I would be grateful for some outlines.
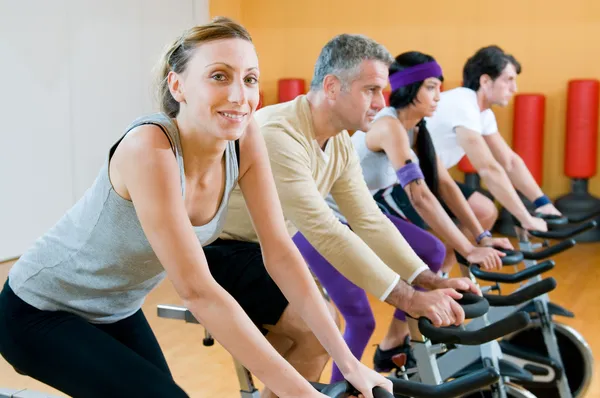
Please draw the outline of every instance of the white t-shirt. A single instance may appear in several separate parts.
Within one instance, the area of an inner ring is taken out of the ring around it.
[[[456,165],[466,153],[457,141],[455,128],[460,126],[477,132],[483,135],[489,135],[499,132],[494,112],[490,109],[481,112],[477,101],[476,91],[463,87],[458,87],[441,93],[437,108],[433,116],[426,118],[427,128],[430,133],[436,152],[447,169]]]

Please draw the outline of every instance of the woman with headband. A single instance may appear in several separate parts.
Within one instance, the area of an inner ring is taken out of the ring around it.
[[[468,226],[481,244],[511,247],[507,239],[493,240],[483,230],[467,204],[460,190],[437,159],[423,119],[434,112],[443,78],[441,68],[430,56],[415,52],[399,55],[389,68],[392,91],[390,99],[393,106],[381,110],[375,118],[367,134],[358,130],[351,138],[358,153],[366,182],[372,193],[376,195],[379,191],[392,190],[405,191],[405,203],[400,203],[399,207],[413,211],[394,211],[388,217],[423,261],[435,272],[439,271],[445,256],[444,244],[434,236],[424,230],[423,218],[448,244],[471,262],[480,264],[487,269],[500,268],[502,254],[491,248],[474,246],[455,225],[437,199],[439,194],[446,201],[462,223]],[[307,262],[345,319],[344,337],[351,351],[360,359],[375,328],[375,321],[368,301],[363,291],[338,272],[298,234],[294,238]],[[398,353],[407,353],[407,368],[414,367],[415,362],[410,352],[408,330],[404,313],[397,309],[388,333],[375,354],[375,368],[379,371],[390,371],[394,366],[391,358]],[[330,206],[341,220],[345,222],[331,196],[327,199]],[[339,381],[342,377],[334,364],[331,382]],[[412,150],[414,140],[417,155]]]
[[[428,242],[420,242],[414,247],[408,237],[412,233],[403,233],[417,253],[428,253],[430,268],[439,270],[443,262],[454,262],[454,250],[475,264],[479,261],[475,259],[479,251],[492,250],[484,246],[496,246],[511,249],[511,245],[507,239],[494,239],[489,231],[484,230],[465,198],[469,193],[455,182],[437,156],[424,118],[433,115],[440,97],[440,87],[443,80],[442,68],[431,56],[418,52],[406,52],[398,56],[390,67],[390,106],[379,112],[368,132],[356,132],[352,139],[359,156],[365,179],[377,201],[393,215],[409,220],[412,228],[425,228],[426,224],[445,241],[448,251],[445,261],[443,255],[431,252],[436,246],[422,247]],[[405,352],[411,361],[407,367],[414,364],[408,345],[409,340],[408,331],[403,314],[397,310],[387,334],[375,352],[374,363],[376,370],[387,371],[394,367],[392,357],[399,353]],[[485,262],[480,265],[488,269],[501,267],[500,254],[496,255],[493,262]],[[454,224],[449,213],[457,217],[463,231]],[[469,235],[475,239],[476,247],[470,242]]]

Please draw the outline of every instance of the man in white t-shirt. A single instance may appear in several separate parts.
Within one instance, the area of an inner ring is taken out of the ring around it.
[[[542,219],[534,217],[530,214],[516,192],[515,188],[534,204],[536,213],[549,214],[560,214],[537,184],[524,162],[507,144],[498,131],[495,115],[491,109],[493,105],[506,106],[517,90],[516,77],[521,71],[521,66],[515,58],[496,46],[480,48],[466,63],[463,70],[463,86],[442,93],[435,113],[431,118],[427,118],[427,125],[437,153],[446,168],[452,168],[466,154],[491,193],[506,209],[518,219],[525,229],[546,231],[547,225]],[[481,194],[476,193],[467,199],[478,218],[496,218],[496,212],[490,200]]]

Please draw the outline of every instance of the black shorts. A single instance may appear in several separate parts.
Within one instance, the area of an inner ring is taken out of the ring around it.
[[[379,190],[374,196],[375,200],[393,215],[402,217],[409,220],[412,223],[426,230],[427,226],[425,222],[413,207],[405,191],[400,184],[396,184],[391,191],[389,197],[384,197],[384,192],[387,190]],[[467,200],[477,191],[461,182],[456,182],[463,195]],[[445,210],[452,219],[456,218],[452,212],[442,200],[441,203]],[[391,198],[394,203],[388,203]]]
[[[265,335],[267,331],[262,325],[276,325],[288,304],[288,301],[268,273],[264,265],[260,245],[256,243],[232,240],[218,240],[203,248],[212,275],[215,279],[239,304],[249,317]]]

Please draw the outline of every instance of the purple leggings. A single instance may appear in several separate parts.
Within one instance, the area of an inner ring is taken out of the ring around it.
[[[298,233],[292,238],[309,266],[327,292],[333,302],[341,313],[345,321],[344,339],[355,357],[360,359],[375,328],[375,320],[365,291],[357,286],[347,279],[339,272],[323,257],[317,252],[301,233]],[[443,262],[446,252],[444,245],[439,239],[422,229],[398,217],[387,215],[415,252],[430,268],[434,273],[438,272]],[[335,363],[333,365],[331,383],[343,380],[342,375]],[[405,321],[404,311],[396,310],[394,316],[401,321]]]

